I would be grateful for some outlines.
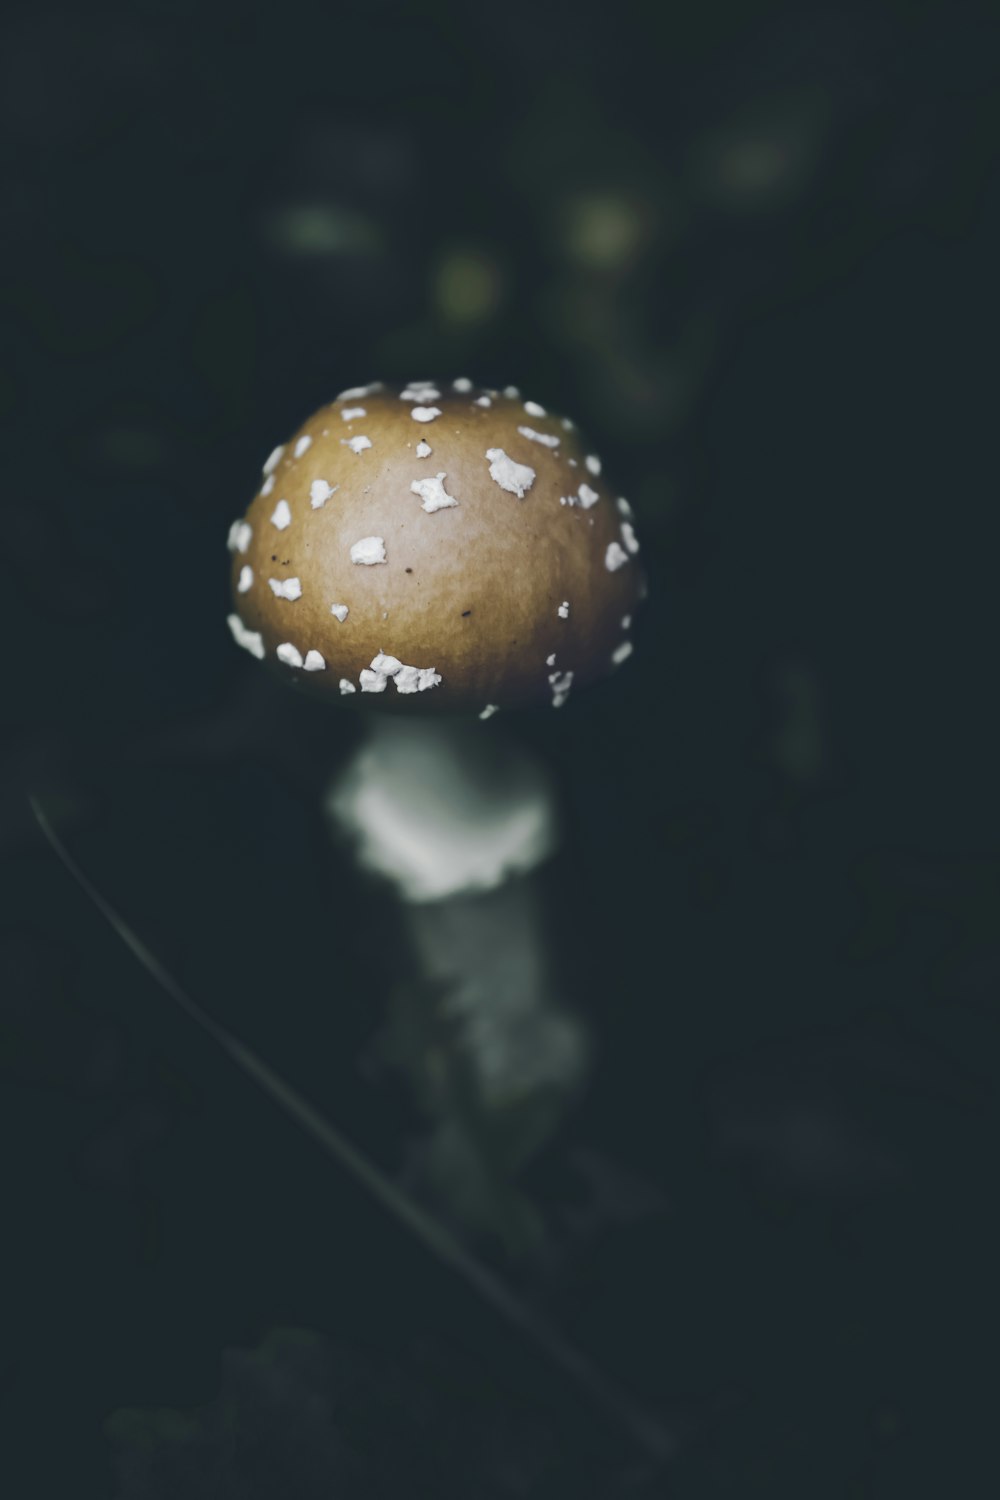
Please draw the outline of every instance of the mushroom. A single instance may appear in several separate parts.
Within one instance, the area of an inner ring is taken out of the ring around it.
[[[392,712],[372,715],[368,739],[329,790],[324,809],[335,831],[352,842],[359,866],[396,893],[424,991],[440,1008],[427,1027],[439,1038],[443,1017],[458,1027],[464,1068],[477,1078],[478,1108],[487,1120],[528,1099],[532,1150],[581,1083],[589,1058],[588,1030],[559,994],[541,914],[540,867],[558,847],[557,805],[547,770],[505,734],[506,710],[545,702],[560,709],[577,689],[615,670],[631,655],[630,626],[645,592],[631,507],[613,490],[574,426],[507,386],[502,394],[462,380],[354,387],[314,414],[267,461],[264,483],[245,515],[230,528],[234,609],[228,620],[235,640],[292,684],[308,692]],[[453,1121],[442,1120],[431,1155],[436,1180],[461,1176]],[[460,1195],[465,1209],[477,1198],[466,1179]],[[415,1082],[426,1099],[434,1086],[424,1077]],[[504,1168],[521,1165],[517,1148]]]

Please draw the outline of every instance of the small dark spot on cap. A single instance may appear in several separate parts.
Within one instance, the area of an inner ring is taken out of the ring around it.
[[[471,615],[471,608],[462,612],[462,616],[465,617]]]
[[[408,567],[404,571],[408,574],[412,574],[412,568]]]

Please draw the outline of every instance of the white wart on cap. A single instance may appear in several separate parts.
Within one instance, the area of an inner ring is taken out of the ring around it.
[[[406,711],[506,708],[538,702],[562,706],[568,695],[627,660],[625,618],[634,616],[645,588],[633,518],[573,425],[509,387],[502,393],[451,381],[355,387],[316,413],[269,456],[256,498],[230,529],[235,635],[281,675],[314,693]],[[550,661],[558,653],[557,682]]]

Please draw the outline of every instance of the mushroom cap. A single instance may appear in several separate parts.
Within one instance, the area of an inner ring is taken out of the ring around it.
[[[608,485],[599,461],[583,448],[576,428],[508,388],[503,394],[458,382],[354,388],[314,413],[265,463],[261,486],[243,518],[230,527],[234,612],[228,618],[235,640],[294,684],[315,693],[403,710],[476,709],[483,718],[500,709],[548,701],[559,707],[571,689],[612,672],[630,653],[629,625],[645,589],[629,505]]]

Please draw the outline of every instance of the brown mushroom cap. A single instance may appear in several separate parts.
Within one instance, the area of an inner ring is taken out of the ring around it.
[[[397,709],[478,709],[484,717],[496,709],[550,700],[558,707],[571,689],[607,674],[630,653],[629,624],[644,590],[630,508],[607,483],[598,460],[585,452],[573,423],[550,415],[509,387],[502,395],[461,381],[400,387],[378,384],[347,391],[312,416],[266,462],[260,490],[243,518],[230,528],[234,614],[228,618],[235,640],[299,686],[327,696],[349,696]]]

